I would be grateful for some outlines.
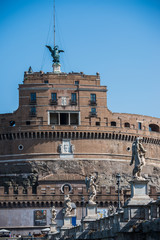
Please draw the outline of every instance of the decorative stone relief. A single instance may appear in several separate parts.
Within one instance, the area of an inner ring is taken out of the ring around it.
[[[72,145],[70,140],[62,140],[62,144],[59,145],[59,150],[60,154],[73,154],[73,153],[75,149],[74,145]]]
[[[61,97],[61,104],[62,106],[66,106],[67,105],[67,101],[66,97]]]

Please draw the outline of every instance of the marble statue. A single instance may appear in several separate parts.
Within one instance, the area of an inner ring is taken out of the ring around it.
[[[71,215],[72,208],[71,204],[71,200],[69,194],[68,194],[64,196],[64,212],[65,216]]]
[[[131,166],[134,162],[135,163],[133,171],[133,177],[136,178],[142,178],[141,176],[142,168],[145,164],[145,155],[146,151],[143,146],[142,143],[142,138],[138,137],[137,137],[135,141],[133,142],[132,149],[132,158],[130,164]]]
[[[109,205],[108,211],[108,215],[111,215],[115,213],[116,211],[115,212],[115,207],[113,205]]]
[[[55,223],[56,215],[57,212],[54,206],[53,206],[51,210],[51,216],[52,214],[51,223],[54,224]]]
[[[97,187],[96,183],[95,183],[97,179],[98,175],[97,173],[96,176],[92,175],[90,175],[88,179],[88,177],[86,177],[85,181],[87,189],[87,192],[89,192],[89,204],[96,204],[95,200],[97,193],[96,189]]]

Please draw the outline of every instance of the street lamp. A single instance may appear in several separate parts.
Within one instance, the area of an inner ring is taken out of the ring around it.
[[[84,210],[83,212],[84,202],[84,196],[81,197],[82,207],[82,221],[84,217]]]
[[[119,212],[121,210],[120,203],[120,181],[121,175],[118,173],[116,176],[117,183],[118,189],[118,203],[117,210],[115,211]]]

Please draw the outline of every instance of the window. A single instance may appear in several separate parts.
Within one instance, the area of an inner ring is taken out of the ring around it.
[[[48,84],[48,80],[45,80],[44,83],[47,84]]]
[[[54,124],[52,125],[58,124],[58,114],[56,113],[51,113],[50,116],[50,124]]]
[[[141,130],[142,128],[142,123],[140,122],[138,122],[138,129]]]
[[[149,127],[149,131],[159,132],[159,126],[155,124],[150,124]]]
[[[100,122],[96,122],[96,126],[100,126]]]
[[[91,108],[91,114],[92,116],[96,115],[96,108]]]
[[[79,85],[79,81],[75,81],[75,85]]]
[[[57,104],[57,93],[51,93],[51,97],[50,104],[55,105]]]
[[[26,121],[26,125],[30,125],[30,121]]]
[[[77,99],[76,94],[77,93],[72,93],[71,96],[71,104],[76,104]]]
[[[31,116],[35,116],[36,114],[36,107],[31,107],[30,114]]]
[[[68,114],[66,113],[61,113],[60,116],[60,125],[68,125]]]
[[[57,99],[57,93],[51,93],[51,97],[52,101],[56,101]]]
[[[111,126],[116,126],[116,122],[114,121],[112,121],[111,124]]]
[[[13,127],[15,126],[15,121],[11,120],[9,123],[10,126]]]
[[[96,103],[96,94],[92,94],[90,95],[91,97],[90,102],[91,100],[91,105],[95,105]]]
[[[124,125],[124,126],[129,128],[130,126],[130,125],[127,121]]]
[[[50,116],[49,123],[52,125],[79,125],[79,113],[75,112],[64,112],[56,113],[52,112],[48,115]]]
[[[76,113],[70,113],[70,125],[78,125],[79,121],[79,115]]]
[[[32,103],[36,103],[36,93],[34,92],[35,93],[31,93],[30,96],[30,102]]]

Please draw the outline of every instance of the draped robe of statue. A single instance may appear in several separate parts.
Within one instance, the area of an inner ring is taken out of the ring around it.
[[[96,198],[97,192],[96,190],[97,186],[95,182],[96,182],[97,178],[97,176],[90,175],[92,176],[88,177],[90,178],[86,177],[85,181],[87,189],[87,192],[89,192],[89,204],[96,204],[95,200]]]
[[[54,224],[55,223],[56,215],[57,212],[54,206],[53,206],[51,210],[51,216],[52,214],[51,223]]]
[[[65,216],[71,215],[72,208],[70,196],[68,194],[64,196],[64,212]]]
[[[142,178],[141,176],[142,168],[145,164],[145,155],[146,151],[143,146],[141,142],[142,140],[142,138],[138,137],[134,143],[133,141],[132,150],[132,157],[130,165],[132,165],[134,161],[135,165],[134,163],[133,176],[135,178]]]

